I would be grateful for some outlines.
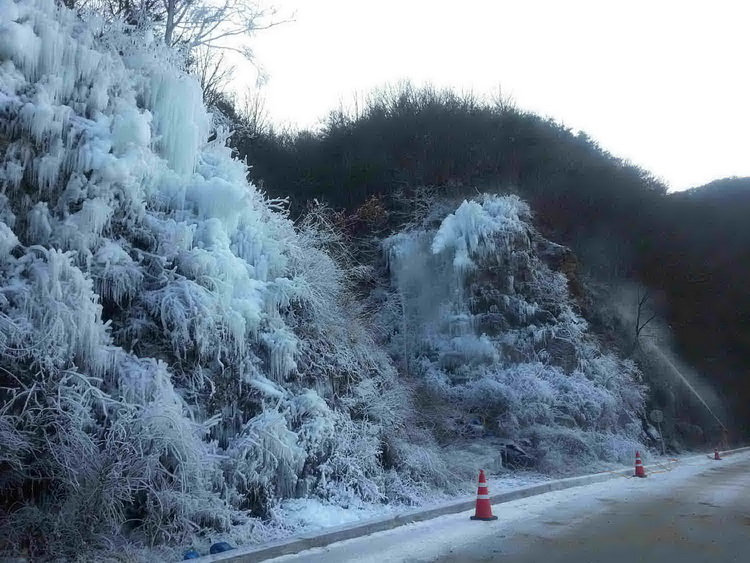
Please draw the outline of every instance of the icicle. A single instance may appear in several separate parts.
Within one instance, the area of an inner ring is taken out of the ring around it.
[[[178,76],[173,72],[162,72],[154,68],[151,74],[148,95],[148,106],[153,114],[157,132],[159,136],[158,145],[161,152],[175,170],[181,174],[188,174],[194,171],[198,158],[198,150],[208,137],[209,119],[202,101],[202,93],[194,77]]]
[[[0,259],[6,260],[11,250],[16,247],[19,243],[17,238],[9,226],[4,223],[5,222],[0,221]]]

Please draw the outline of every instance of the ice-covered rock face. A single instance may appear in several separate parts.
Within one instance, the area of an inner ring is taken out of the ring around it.
[[[50,531],[37,546],[66,550],[96,544],[101,534],[132,529],[135,538],[174,539],[191,530],[225,530],[267,510],[280,495],[308,494],[379,499],[377,416],[367,412],[356,393],[386,394],[394,373],[385,354],[373,347],[366,330],[342,308],[342,272],[315,242],[314,232],[301,233],[246,180],[246,165],[233,159],[222,130],[209,143],[210,121],[196,80],[175,68],[172,53],[124,24],[82,21],[52,0],[0,0],[0,385],[0,400],[9,407],[0,412],[0,498],[8,499],[0,544],[24,545],[40,527]],[[363,415],[356,424],[345,411],[333,411],[322,397],[335,391]],[[366,387],[358,391],[357,383],[371,376]],[[384,407],[380,415],[399,418]]]
[[[384,242],[398,306],[399,314],[390,320],[395,334],[391,342],[393,354],[419,378],[435,404],[442,401],[451,407],[435,409],[436,426],[447,441],[471,434],[472,422],[480,424],[485,436],[510,439],[531,438],[537,448],[537,463],[549,469],[561,469],[570,454],[586,460],[627,458],[643,434],[637,417],[643,408],[643,388],[638,384],[639,373],[632,362],[625,361],[603,350],[577,311],[564,274],[551,269],[540,257],[556,256],[562,249],[542,238],[532,226],[529,208],[515,196],[501,197],[488,195],[465,202],[436,222],[433,216],[419,228],[397,234]]]

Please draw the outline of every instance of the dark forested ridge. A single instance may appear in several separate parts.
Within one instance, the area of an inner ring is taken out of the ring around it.
[[[404,194],[426,185],[445,195],[466,195],[480,191],[515,192],[532,204],[538,226],[546,235],[573,248],[584,271],[603,281],[636,281],[665,296],[663,315],[674,331],[681,354],[707,377],[719,384],[719,393],[735,403],[735,414],[746,421],[750,416],[742,406],[750,399],[750,378],[745,374],[750,361],[750,239],[745,219],[750,203],[750,179],[724,179],[683,193],[667,194],[666,186],[646,171],[606,152],[585,134],[501,102],[491,104],[450,92],[407,86],[375,93],[365,108],[354,115],[341,111],[333,112],[318,131],[280,132],[269,131],[235,137],[235,149],[252,164],[251,178],[274,196],[291,196],[293,215],[300,212],[307,201],[318,199],[353,214],[375,201],[388,212],[394,193]]]
[[[236,147],[252,164],[252,177],[273,193],[291,195],[293,201],[322,197],[336,207],[354,209],[373,195],[387,195],[395,189],[419,186],[435,186],[447,191],[484,189],[511,186],[520,189],[525,197],[535,200],[538,214],[552,222],[560,233],[573,234],[583,225],[591,226],[617,214],[617,207],[637,205],[642,199],[666,192],[666,188],[646,172],[607,153],[583,133],[574,134],[568,127],[501,103],[486,104],[470,96],[459,96],[449,91],[406,88],[380,91],[359,115],[353,116],[340,111],[332,113],[319,132],[270,133],[236,138]],[[565,220],[574,211],[579,214],[576,221]]]
[[[750,178],[725,178],[688,191],[671,194],[661,202],[653,225],[646,238],[648,248],[641,257],[639,272],[645,282],[664,289],[669,297],[668,318],[679,340],[683,356],[721,384],[722,389],[736,403],[735,411],[746,420],[750,415],[747,405],[750,398],[750,378],[747,374],[750,363],[750,230],[747,219],[750,213]]]

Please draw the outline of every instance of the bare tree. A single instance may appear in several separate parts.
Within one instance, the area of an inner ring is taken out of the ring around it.
[[[252,60],[252,52],[243,41],[255,32],[273,27],[290,20],[280,18],[275,7],[264,7],[258,0],[65,0],[65,2],[80,8],[86,7],[110,17],[120,17],[133,24],[151,22],[163,33],[164,42],[170,46],[183,48],[189,52],[198,47],[204,46],[212,49],[229,50],[237,52]]]
[[[204,46],[195,49],[191,58],[191,68],[198,78],[202,89],[204,102],[209,107],[215,106],[221,99],[224,92],[236,68],[236,65],[228,64],[225,60],[225,51],[212,50]]]
[[[255,32],[271,28],[290,20],[279,19],[276,8],[267,8],[252,0],[161,0],[163,4],[164,18],[164,39],[166,44],[173,46],[181,46],[189,50],[203,46],[211,49],[230,50],[241,54],[250,60],[253,59],[252,51],[242,40]]]
[[[634,325],[634,339],[631,354],[638,346],[639,340],[646,326],[654,320],[656,316],[656,312],[651,307],[649,303],[650,299],[650,295],[648,291],[643,291],[639,289],[637,295],[636,319]]]
[[[254,89],[247,90],[240,113],[240,121],[244,134],[250,137],[255,137],[266,131],[269,125],[269,117],[266,102],[266,98],[262,90],[262,85],[258,83]]]
[[[255,65],[261,82],[265,79],[263,71],[257,64],[247,41],[255,32],[271,28],[291,20],[279,17],[276,8],[262,5],[260,0],[64,0],[79,9],[93,10],[108,18],[120,18],[133,25],[148,25],[163,37],[165,44],[182,50],[185,54],[188,67],[199,79],[203,90],[205,103],[210,106],[219,102],[235,69],[224,54],[230,51],[240,54]]]
[[[502,85],[498,83],[496,92],[491,95],[491,100],[494,105],[503,112],[515,111],[517,108],[516,103],[512,95],[510,95],[503,91]]]

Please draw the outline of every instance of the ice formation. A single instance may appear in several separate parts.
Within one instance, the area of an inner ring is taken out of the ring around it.
[[[0,498],[0,549],[72,555],[77,550],[132,540],[173,542],[193,533],[242,533],[244,542],[254,538],[279,497],[313,494],[321,498],[382,498],[386,493],[378,457],[383,433],[391,429],[377,421],[390,413],[364,404],[363,392],[386,393],[395,385],[393,367],[345,305],[343,273],[318,245],[314,228],[302,233],[246,179],[246,165],[232,158],[223,130],[213,130],[196,80],[178,70],[168,49],[144,42],[143,33],[120,24],[81,19],[52,0],[0,0],[0,269]],[[347,398],[346,408],[332,409],[333,397]]]
[[[384,245],[394,290],[382,306],[384,323],[393,326],[390,344],[393,356],[421,383],[416,393],[432,397],[422,414],[446,442],[478,434],[495,443],[522,444],[537,467],[553,471],[600,460],[627,461],[643,436],[641,421],[644,388],[636,365],[604,350],[576,309],[568,288],[568,279],[543,261],[542,255],[559,262],[566,250],[542,238],[532,226],[529,207],[515,196],[486,195],[460,204],[453,212],[440,204],[417,226],[386,239]]]

